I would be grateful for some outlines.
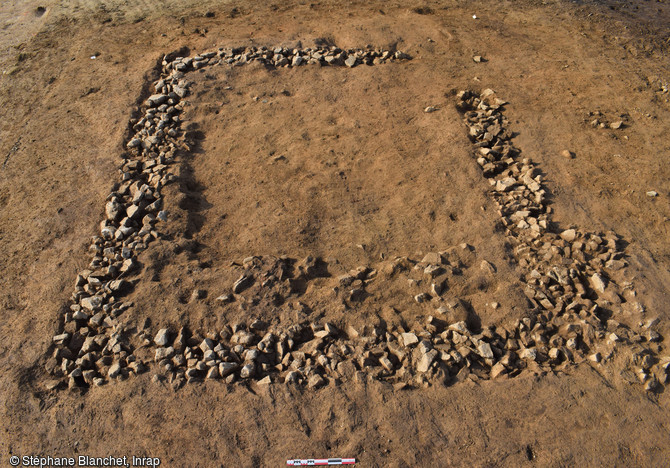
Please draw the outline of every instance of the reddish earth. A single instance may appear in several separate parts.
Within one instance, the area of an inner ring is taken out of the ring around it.
[[[163,466],[280,466],[293,457],[356,457],[361,466],[663,466],[668,458],[670,406],[666,389],[651,393],[623,378],[624,357],[601,366],[584,363],[554,372],[399,391],[381,381],[333,383],[317,391],[275,384],[268,387],[210,382],[179,387],[151,382],[152,372],[84,391],[48,390],[47,355],[76,276],[88,264],[87,247],[98,226],[119,163],[130,116],[163,54],[188,46],[192,54],[218,47],[259,45],[310,46],[323,37],[342,47],[396,47],[413,55],[411,61],[370,67],[269,69],[255,65],[197,71],[186,118],[200,137],[193,155],[182,162],[179,184],[166,188],[170,235],[142,254],[145,267],[132,294],[136,313],[129,319],[205,330],[256,317],[287,323],[300,318],[293,309],[246,308],[214,301],[240,275],[234,264],[251,255],[303,257],[311,255],[328,259],[330,275],[309,285],[300,300],[317,307],[323,319],[362,328],[379,320],[413,322],[431,313],[432,307],[415,304],[406,279],[374,282],[371,299],[349,310],[331,296],[335,276],[361,265],[383,268],[384,259],[406,256],[420,260],[423,254],[468,243],[475,248],[460,280],[450,282],[450,295],[467,298],[483,324],[506,324],[522,315],[525,304],[518,267],[509,261],[489,187],[471,154],[472,146],[454,104],[456,90],[492,88],[509,103],[506,112],[518,146],[544,173],[557,226],[597,231],[614,230],[626,242],[627,278],[633,282],[645,312],[617,318],[632,328],[640,321],[658,317],[657,332],[670,337],[669,135],[670,127],[668,40],[670,6],[665,2],[473,2],[465,8],[449,1],[422,4],[333,2],[275,4],[146,2],[130,7],[121,2],[25,2],[1,5],[0,108],[0,306],[0,391],[2,395],[0,457],[4,465],[10,456],[145,455],[161,457]],[[591,127],[596,111],[604,122],[624,121],[622,130]],[[482,258],[497,266],[497,274],[488,277],[478,268]],[[204,301],[188,302],[194,288],[208,291]],[[559,155],[565,148],[576,153],[573,160]],[[664,341],[658,354],[669,355]]]

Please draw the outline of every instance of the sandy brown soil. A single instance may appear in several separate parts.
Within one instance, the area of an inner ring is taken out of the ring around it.
[[[450,281],[450,294],[468,299],[483,324],[502,324],[521,315],[524,303],[517,267],[508,259],[487,184],[471,155],[471,145],[455,104],[455,90],[493,88],[510,103],[506,111],[518,145],[545,172],[557,226],[616,232],[627,242],[628,277],[634,282],[644,314],[619,318],[623,322],[659,318],[658,332],[670,337],[669,142],[670,125],[667,3],[476,2],[465,8],[452,3],[295,3],[276,5],[144,2],[134,7],[84,2],[9,2],[0,7],[3,24],[0,129],[0,307],[0,390],[2,397],[0,456],[4,467],[11,455],[154,455],[166,466],[279,466],[292,457],[356,456],[361,466],[664,466],[668,458],[670,407],[667,390],[651,393],[622,379],[620,362],[598,367],[583,363],[561,372],[399,391],[384,383],[350,381],[313,391],[276,384],[267,388],[211,382],[178,388],[151,382],[152,373],[80,392],[46,389],[45,357],[78,271],[88,264],[86,249],[97,228],[118,165],[131,112],[161,55],[185,46],[194,53],[225,46],[312,44],[323,37],[342,47],[397,47],[413,55],[410,62],[353,68],[309,68],[268,70],[260,66],[217,68],[198,74],[186,118],[199,137],[195,154],[182,162],[180,184],[168,188],[169,235],[142,254],[145,267],[131,298],[136,304],[134,320],[207,329],[256,315],[283,323],[295,319],[290,307],[247,310],[235,303],[223,306],[214,301],[240,273],[231,264],[251,255],[319,256],[328,259],[330,277],[317,279],[300,298],[329,320],[359,326],[388,319],[390,305],[406,323],[427,315],[431,309],[415,303],[406,280],[375,283],[372,299],[348,309],[332,298],[332,278],[359,265],[382,266],[383,258],[413,257],[466,242],[475,247],[476,259],[466,259],[463,278]],[[624,120],[624,129],[592,128],[595,111],[607,122]],[[493,280],[478,269],[482,258],[499,267]],[[188,298],[195,287],[208,291],[205,300],[193,304]],[[559,156],[564,148],[575,152],[574,160]],[[437,113],[423,113],[427,105],[439,107]],[[496,311],[485,305],[494,300],[502,305]]]

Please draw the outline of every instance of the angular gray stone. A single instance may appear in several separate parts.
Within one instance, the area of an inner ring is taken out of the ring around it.
[[[427,254],[426,254],[422,260],[422,263],[424,263],[432,265],[438,265],[442,264],[442,258],[440,254],[438,253],[432,252]]]
[[[485,260],[482,260],[480,267],[481,270],[490,274],[495,274],[496,272],[496,268],[489,262]]]
[[[327,384],[327,382],[321,375],[317,374],[313,374],[308,380],[308,388],[313,389],[317,389],[322,387]]]
[[[115,220],[118,216],[120,212],[121,207],[120,207],[119,203],[113,200],[110,200],[106,205],[105,210],[107,219],[111,220]]]
[[[433,349],[422,355],[420,360],[417,366],[417,371],[424,373],[428,371],[430,367],[438,355],[438,351]]]
[[[102,297],[98,296],[90,296],[92,297],[87,297],[80,300],[81,306],[89,310],[94,311],[98,309],[102,306],[102,301],[103,301]]]
[[[387,357],[384,356],[379,359],[381,366],[389,372],[391,372],[395,369],[392,363]]]
[[[120,363],[116,362],[109,368],[108,373],[108,377],[111,378],[115,378],[119,376],[121,372],[121,367]]]
[[[404,346],[411,346],[417,344],[419,341],[417,337],[414,333],[402,333],[401,335],[401,339]]]
[[[150,107],[155,107],[159,106],[164,103],[168,101],[168,96],[163,94],[154,94],[149,97],[146,101],[146,105]]]
[[[604,280],[598,273],[594,273],[590,278],[590,282],[593,289],[600,293],[604,293],[606,285]]]
[[[169,346],[171,347],[162,347],[156,348],[155,355],[155,362],[159,362],[164,359],[168,359],[174,356],[175,351],[173,347]]]
[[[221,377],[225,377],[231,374],[236,371],[239,367],[239,363],[224,362],[219,364],[218,369],[219,374]]]
[[[160,329],[155,336],[154,341],[157,346],[162,347],[166,346],[169,342],[169,333],[168,329],[164,328],[165,329]]]
[[[284,379],[285,384],[286,383],[298,383],[301,377],[300,373],[296,371],[292,371],[288,372]]]
[[[490,345],[488,343],[481,341],[477,347],[478,354],[482,357],[486,359],[493,359],[494,355]]]
[[[253,377],[255,373],[255,365],[250,363],[243,366],[240,372],[240,377],[244,379]]]
[[[572,242],[575,240],[576,236],[576,230],[574,229],[567,229],[569,230],[564,230],[560,235],[561,238],[567,242]]]
[[[519,352],[519,356],[521,359],[525,359],[535,361],[537,358],[537,350],[534,348],[528,348],[524,349]]]
[[[352,68],[357,65],[356,64],[357,60],[355,56],[351,55],[345,60],[345,65],[350,68]]]

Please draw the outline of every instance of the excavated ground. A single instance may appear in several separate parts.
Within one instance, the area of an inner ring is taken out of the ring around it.
[[[112,2],[103,8],[86,1],[68,5],[21,3],[1,7],[5,25],[2,37],[0,216],[2,339],[0,343],[3,436],[0,445],[3,462],[12,455],[154,455],[168,466],[276,466],[293,457],[355,456],[362,466],[662,465],[667,458],[668,391],[645,392],[639,383],[631,384],[623,352],[602,366],[587,362],[553,371],[522,372],[513,379],[477,380],[402,390],[376,380],[345,379],[317,390],[276,384],[265,386],[203,382],[181,387],[152,382],[153,371],[83,391],[51,390],[45,364],[77,274],[87,267],[90,237],[97,234],[107,195],[116,179],[132,110],[148,95],[155,65],[162,55],[187,45],[193,54],[220,46],[257,45],[312,46],[323,38],[344,48],[373,46],[407,51],[413,60],[366,67],[271,69],[257,65],[212,68],[191,73],[194,84],[184,116],[195,150],[179,159],[178,182],[163,189],[169,220],[163,236],[139,256],[143,265],[129,299],[135,303],[127,323],[183,326],[202,332],[258,318],[279,324],[306,319],[363,329],[383,321],[408,330],[434,312],[435,304],[416,304],[417,287],[406,279],[423,280],[421,271],[389,279],[381,274],[367,286],[368,298],[351,303],[334,290],[338,276],[363,265],[378,269],[399,255],[418,261],[428,252],[452,249],[461,256],[462,274],[449,279],[447,297],[466,300],[482,325],[508,325],[528,312],[521,269],[512,259],[488,183],[474,159],[455,94],[458,89],[493,89],[509,103],[505,112],[519,148],[540,167],[548,190],[554,229],[613,230],[621,237],[630,281],[644,310],[615,318],[630,328],[657,317],[656,331],[669,337],[668,159],[670,150],[664,137],[669,131],[667,36],[661,27],[670,15],[666,3],[586,4],[473,4],[466,9],[449,3],[415,5],[314,3],[276,6],[143,3],[132,8]],[[217,301],[239,276],[244,258],[252,255],[277,256],[285,254],[299,262],[309,255],[325,259],[328,272],[305,285],[281,307]],[[591,125],[595,118],[606,124],[623,121],[621,130]],[[479,267],[484,258],[497,267],[494,276]],[[306,303],[315,314],[301,312],[294,302]],[[191,300],[195,289],[204,290],[202,299]],[[573,160],[560,155],[564,148],[575,153]],[[669,354],[661,342],[658,356]]]

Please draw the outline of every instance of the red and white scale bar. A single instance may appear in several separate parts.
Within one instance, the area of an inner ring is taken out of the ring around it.
[[[330,458],[328,459],[295,459],[287,460],[287,466],[311,466],[334,465],[352,465],[356,463],[356,458]]]

